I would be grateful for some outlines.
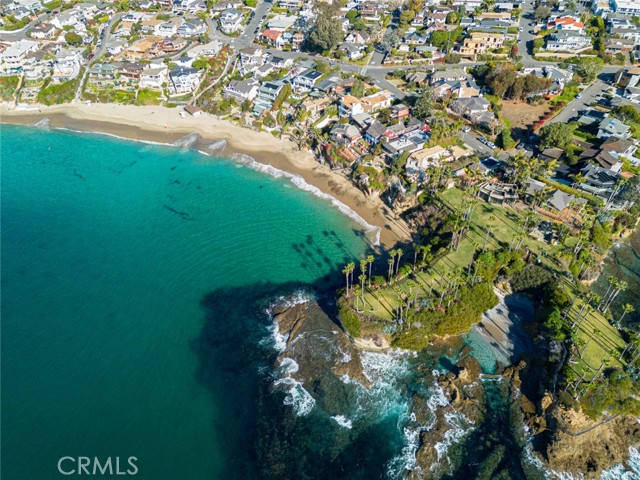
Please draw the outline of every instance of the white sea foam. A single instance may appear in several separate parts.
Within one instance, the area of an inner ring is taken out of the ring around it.
[[[380,228],[372,226],[353,210],[342,202],[330,195],[323,192],[318,188],[308,183],[299,175],[290,173],[276,168],[270,165],[263,164],[257,161],[251,156],[245,154],[233,153],[231,158],[255,170],[269,175],[275,178],[286,178],[293,184],[300,189],[309,192],[318,197],[329,201],[333,206],[365,228],[365,230],[371,234],[373,245],[379,245],[380,239]]]
[[[33,125],[35,127],[40,129],[47,130],[50,128],[50,119],[46,117],[45,117]]]
[[[404,478],[406,472],[410,470],[416,471],[416,453],[419,447],[420,431],[422,430],[419,428],[404,427],[403,431],[405,440],[405,444],[401,451],[401,453],[392,459],[387,466],[387,477],[393,479],[399,478]]]
[[[215,142],[211,144],[206,148],[209,150],[216,151],[220,151],[224,150],[227,144],[226,140],[223,139]]]
[[[444,440],[435,444],[434,447],[437,453],[439,461],[445,458],[449,461],[447,454],[450,447],[461,439],[466,433],[472,429],[472,422],[460,413],[453,411],[444,413],[445,420],[449,426],[444,436]]]
[[[92,131],[80,130],[63,127],[57,127],[55,130],[72,132],[73,133],[88,135],[95,135],[104,136],[126,141],[132,141],[149,145],[162,146],[171,147],[175,147],[176,145],[170,143],[158,142],[148,140],[136,139],[132,139],[109,133],[104,132]]]
[[[274,383],[274,387],[286,392],[286,394],[283,404],[291,406],[298,416],[305,416],[309,414],[314,407],[316,403],[315,399],[306,390],[300,382],[290,377],[285,377],[278,380]]]
[[[197,133],[193,133],[188,135],[187,135],[173,142],[173,145],[179,147],[189,147],[193,145],[200,137]]]
[[[336,415],[331,417],[334,421],[335,421],[341,426],[345,428],[350,429],[352,428],[352,421],[347,417],[343,415]]]
[[[603,472],[600,478],[602,480],[640,480],[640,451],[633,447],[629,447],[629,457],[626,463],[617,465]]]
[[[272,324],[268,328],[270,335],[259,342],[264,346],[269,345],[275,350],[280,353],[284,351],[287,345],[288,335],[280,333],[279,327],[275,319],[274,319]]]
[[[280,364],[280,372],[284,375],[289,375],[298,371],[299,367],[298,363],[292,358],[284,358]]]

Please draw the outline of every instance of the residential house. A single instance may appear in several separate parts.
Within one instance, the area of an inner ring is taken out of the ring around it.
[[[488,109],[491,105],[489,101],[482,97],[474,97],[472,98],[465,98],[457,99],[451,102],[450,107],[453,111],[474,122],[474,123],[491,125],[495,120],[495,115]]]
[[[362,31],[352,31],[345,37],[344,41],[348,43],[358,44],[365,45],[369,43],[372,37],[366,32]]]
[[[585,33],[585,26],[583,22],[577,17],[569,16],[562,16],[556,18],[552,20],[547,23],[546,28],[550,30],[552,29],[556,29],[560,31],[572,31],[580,33]]]
[[[233,80],[225,87],[223,92],[225,96],[232,97],[242,102],[246,100],[252,101],[257,96],[259,85],[259,83],[252,79],[246,80]]]
[[[589,164],[581,170],[581,174],[586,178],[578,187],[590,193],[604,197],[608,197],[615,187],[620,176],[616,173],[594,164]]]
[[[387,142],[383,144],[383,148],[387,154],[391,159],[395,159],[404,152],[408,152],[410,154],[422,149],[424,145],[428,140],[428,135],[424,132],[420,130],[414,130],[402,136]]]
[[[208,33],[208,28],[206,23],[198,19],[191,19],[183,22],[177,29],[177,34],[183,37],[192,37]]]
[[[205,44],[197,45],[189,50],[188,53],[192,58],[207,57],[213,57],[217,55],[220,51],[222,47],[222,43],[218,40],[213,40]]]
[[[350,124],[335,123],[330,132],[330,137],[332,141],[341,145],[350,145],[361,138],[361,134],[359,130],[354,126]]]
[[[580,203],[584,203],[585,199],[576,197],[576,196],[562,191],[558,189],[553,192],[551,196],[547,201],[547,205],[561,214],[567,209],[572,208],[575,204]]]
[[[367,96],[361,98],[361,103],[363,108],[366,113],[373,113],[383,109],[391,106],[391,101],[395,98],[392,93],[386,90],[384,90],[377,93]]]
[[[219,19],[218,17],[220,28],[224,33],[229,34],[235,33],[241,29],[243,19],[243,15],[241,11],[235,8],[228,8],[220,14]]]
[[[175,36],[177,34],[178,28],[180,25],[180,21],[176,19],[172,19],[174,20],[169,20],[164,22],[158,26],[156,31],[159,36],[167,38]]]
[[[320,77],[322,77],[322,73],[315,70],[310,69],[294,77],[292,81],[292,85],[298,88],[305,90],[311,90]]]
[[[619,15],[636,16],[640,16],[640,3],[636,0],[610,0],[611,7],[612,11]]]
[[[269,81],[261,84],[258,90],[254,105],[253,113],[257,115],[261,114],[264,110],[270,110],[273,106],[273,104],[278,97],[284,86],[284,82],[280,81]]]
[[[138,82],[144,69],[142,65],[138,63],[134,62],[122,62],[118,67],[116,71],[118,75],[122,78],[132,81]]]
[[[360,14],[362,19],[368,22],[379,22],[383,14],[383,9],[379,7],[375,2],[366,2],[360,3],[359,7]]]
[[[170,85],[173,93],[178,94],[191,92],[196,89],[200,81],[200,74],[197,68],[190,67],[174,67],[169,72]]]
[[[405,168],[408,173],[419,173],[425,171],[431,167],[439,164],[448,158],[452,158],[451,153],[446,149],[438,145],[432,147],[419,150],[412,153],[407,160]]]
[[[41,23],[32,28],[29,33],[32,38],[39,39],[51,39],[56,36],[57,28],[53,24],[49,23]]]
[[[4,71],[14,71],[22,69],[22,61],[28,53],[36,51],[39,47],[39,43],[31,40],[20,40],[10,44],[4,51],[0,53],[0,68]]]
[[[475,31],[470,33],[470,37],[464,39],[463,46],[460,47],[460,55],[464,56],[471,57],[481,54],[485,54],[492,50],[501,48],[503,46],[505,37],[503,34],[496,33],[476,32]]]
[[[344,95],[340,100],[338,104],[338,109],[340,116],[345,116],[349,117],[360,113],[364,113],[365,111],[364,107],[361,101],[357,98],[351,95]]]
[[[322,97],[318,98],[310,98],[306,100],[302,103],[302,108],[307,111],[312,118],[316,118],[320,116],[324,113],[326,108],[333,103],[331,99],[327,97]]]
[[[598,128],[597,138],[606,139],[610,137],[614,137],[620,139],[628,139],[631,134],[630,131],[630,127],[619,120],[612,117],[608,117],[603,119]]]
[[[95,64],[89,71],[88,74],[88,82],[92,84],[103,85],[112,83],[115,78],[116,73],[117,69],[117,64],[109,63]]]
[[[591,46],[591,39],[583,34],[573,31],[559,31],[559,32],[551,34],[546,37],[546,44],[545,49],[549,51],[575,51],[584,49]]]
[[[281,48],[287,43],[285,39],[282,31],[278,30],[270,29],[265,29],[261,35],[261,39],[265,41],[278,48]]]
[[[51,77],[52,81],[56,83],[63,83],[77,77],[80,71],[82,49],[61,48],[55,55]]]
[[[605,53],[610,54],[621,54],[625,55],[631,52],[634,48],[636,44],[634,40],[622,38],[610,38],[605,41]]]
[[[140,74],[140,79],[139,84],[140,88],[157,89],[161,89],[166,82],[167,78],[168,68],[163,65],[162,66],[146,68]]]
[[[298,18],[297,16],[275,15],[274,17],[268,20],[267,25],[268,29],[277,31],[284,32],[290,29],[296,22]]]
[[[391,118],[397,119],[403,121],[410,116],[410,111],[409,107],[401,103],[396,105],[391,106],[390,110],[391,114]]]
[[[365,140],[372,146],[377,144],[385,136],[385,132],[387,132],[387,127],[377,121],[373,121],[368,127],[365,132]]]

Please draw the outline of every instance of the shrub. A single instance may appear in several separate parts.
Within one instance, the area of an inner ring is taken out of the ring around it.
[[[549,271],[542,267],[535,265],[531,265],[512,277],[511,282],[512,289],[516,292],[523,292],[537,290],[547,287],[554,279],[553,275]]]
[[[338,315],[341,323],[343,327],[347,333],[354,337],[359,337],[361,333],[361,329],[360,320],[356,314],[353,311],[346,300],[340,300],[338,307]]]

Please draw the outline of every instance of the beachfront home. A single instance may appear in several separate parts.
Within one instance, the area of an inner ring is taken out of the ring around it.
[[[198,86],[200,79],[200,75],[198,69],[191,67],[175,67],[170,70],[169,75],[171,89],[174,94],[188,93],[193,91]]]
[[[21,70],[23,60],[28,53],[36,51],[39,47],[39,43],[31,40],[21,40],[11,43],[0,55],[0,68],[4,71]]]
[[[165,66],[160,66],[158,67],[153,67],[144,69],[140,74],[140,79],[139,84],[140,88],[161,89],[167,78],[168,68]]]
[[[551,34],[546,37],[546,44],[545,49],[549,51],[577,51],[589,47],[591,44],[591,39],[582,33],[574,31],[561,31]]]
[[[295,76],[292,81],[292,85],[300,89],[305,90],[311,90],[320,77],[322,77],[322,73],[315,70],[309,69],[300,74]]]
[[[270,110],[273,106],[273,104],[278,97],[284,86],[284,82],[277,80],[279,81],[271,81],[263,83],[258,89],[257,95],[254,104],[253,112],[255,115],[259,115],[266,110]]]
[[[259,85],[259,83],[252,79],[248,79],[246,80],[232,80],[224,89],[223,93],[225,96],[235,98],[241,102],[247,100],[252,101],[257,96]]]

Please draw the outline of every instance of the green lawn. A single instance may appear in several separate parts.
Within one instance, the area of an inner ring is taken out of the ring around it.
[[[561,94],[553,98],[550,102],[552,104],[562,102],[566,104],[570,102],[577,96],[579,92],[579,88],[575,86],[568,86],[563,89]]]
[[[160,96],[160,92],[155,91],[146,89],[139,90],[137,95],[135,105],[159,105],[161,102]]]
[[[374,291],[368,291],[365,295],[365,306],[362,313],[391,322],[398,304],[398,291],[413,297],[417,288],[419,292],[417,297],[428,297],[431,291],[431,284],[437,292],[447,282],[446,274],[456,268],[463,269],[468,267],[474,257],[474,251],[482,249],[486,237],[487,239],[486,250],[496,250],[501,247],[508,247],[511,240],[521,229],[519,225],[522,215],[510,207],[490,204],[478,199],[478,203],[471,215],[471,226],[465,237],[460,243],[458,249],[450,252],[435,261],[431,267],[422,272],[417,271],[414,279],[416,287],[411,287],[411,282],[405,279],[393,286]],[[463,201],[464,193],[455,187],[444,192],[440,196],[445,203],[455,209],[460,210]],[[536,254],[547,246],[527,237],[522,243]],[[413,252],[404,252],[402,263],[413,263]],[[486,234],[490,226],[489,236]]]
[[[603,359],[610,359],[609,367],[622,367],[619,357],[626,344],[616,328],[597,310],[591,309],[584,320],[580,323],[575,337],[586,344],[577,346],[582,355],[582,359],[575,355],[572,359],[572,367],[576,373],[584,375],[585,379],[589,380],[598,369]],[[584,303],[581,299],[577,299],[568,316],[568,320],[571,324],[579,313]],[[572,285],[565,280],[563,285],[571,299],[576,295],[575,291]],[[594,328],[597,332],[594,336]]]

